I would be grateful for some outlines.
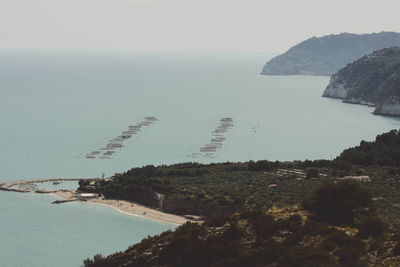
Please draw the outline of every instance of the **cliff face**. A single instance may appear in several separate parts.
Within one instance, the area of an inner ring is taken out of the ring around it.
[[[398,100],[394,103],[385,103],[378,105],[374,111],[374,114],[377,115],[396,116],[400,116],[400,100]]]
[[[325,90],[323,96],[325,97],[338,98],[342,99],[346,97],[348,92],[348,89],[346,85],[342,83],[342,81],[338,79],[338,77],[334,75],[333,75],[328,86]]]
[[[393,47],[376,51],[348,65],[332,76],[329,84],[323,94],[323,97],[341,98],[344,102],[348,103],[373,105],[376,106],[374,114],[393,116],[400,116],[400,47]]]
[[[344,33],[337,35],[331,35],[318,38],[314,37],[302,42],[291,48],[287,52],[272,59],[266,63],[261,73],[267,75],[294,75],[299,74],[322,75],[330,75],[337,72],[341,68],[367,54],[371,53],[372,51],[394,46],[400,46],[400,34],[392,32],[380,32],[382,33],[363,34],[363,35]]]

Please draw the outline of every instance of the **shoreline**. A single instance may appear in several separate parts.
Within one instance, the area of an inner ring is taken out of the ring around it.
[[[196,220],[194,221],[183,216],[167,213],[133,202],[122,200],[116,200],[100,198],[99,197],[82,201],[75,197],[73,190],[36,190],[33,192],[37,193],[53,195],[54,197],[62,199],[64,201],[56,201],[52,204],[60,204],[64,202],[77,201],[83,203],[87,203],[96,204],[112,208],[122,213],[143,218],[149,220],[179,226],[189,221],[200,222]],[[34,190],[28,190],[16,189],[10,188],[16,185],[23,184],[27,184],[40,182],[61,181],[80,180],[80,178],[44,178],[40,179],[34,179],[11,182],[0,184],[0,189],[6,191],[13,191],[23,193],[31,192]]]
[[[187,219],[181,216],[166,213],[153,209],[146,207],[136,203],[118,200],[107,200],[95,201],[99,199],[97,199],[94,201],[92,200],[86,201],[87,203],[99,205],[111,208],[117,210],[117,211],[127,215],[134,216],[145,219],[157,222],[165,223],[174,225],[179,226],[190,220]],[[140,208],[140,212],[134,212],[121,209],[117,206],[111,204],[100,202],[102,201],[108,201],[125,202],[130,204],[128,205],[133,205],[137,208]],[[150,210],[151,214],[147,214]],[[146,214],[143,214],[144,211]],[[142,214],[139,213],[142,212]]]
[[[76,202],[95,204],[115,209],[119,212],[129,215],[139,217],[150,220],[179,226],[190,220],[187,219],[182,216],[167,213],[151,208],[142,205],[134,202],[130,202],[123,200],[110,200],[99,198],[95,198],[85,201],[78,201]],[[57,191],[51,194],[57,197],[67,200],[71,199],[71,193],[68,192]],[[70,196],[66,195],[69,193]]]

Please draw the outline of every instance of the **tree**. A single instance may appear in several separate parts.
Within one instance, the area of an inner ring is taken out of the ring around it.
[[[359,230],[358,235],[362,238],[366,238],[371,236],[376,238],[377,237],[381,236],[384,232],[386,228],[385,225],[381,219],[377,216],[361,216],[358,220],[358,226]]]
[[[319,173],[317,169],[312,168],[308,168],[306,171],[306,178],[319,177]]]
[[[353,222],[354,218],[358,211],[365,209],[372,209],[372,195],[368,188],[356,181],[352,180],[342,180],[336,183],[329,182],[314,189],[311,195],[307,196],[303,201],[303,208],[314,213],[317,219],[333,222]]]
[[[100,254],[96,254],[93,258],[93,260],[92,260],[89,258],[88,257],[85,261],[84,259],[84,267],[104,267],[107,265],[103,262],[105,262],[105,258]]]

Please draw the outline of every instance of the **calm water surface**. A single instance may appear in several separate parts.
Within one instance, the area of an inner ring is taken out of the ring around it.
[[[0,192],[0,226],[1,230],[0,249],[0,266],[27,266],[48,267],[61,266],[65,267],[80,266],[84,258],[91,257],[98,253],[106,255],[122,250],[148,236],[156,234],[175,227],[171,225],[152,221],[116,212],[114,209],[96,205],[83,203],[68,203],[60,205],[51,205],[55,198],[49,195],[31,194],[21,194],[5,192]]]
[[[39,177],[100,177],[103,171],[106,176],[138,166],[149,164],[167,164],[186,161],[239,161],[263,159],[276,160],[314,159],[336,157],[343,149],[356,145],[362,140],[373,140],[377,134],[399,127],[400,120],[371,115],[372,109],[366,106],[343,104],[338,100],[322,98],[322,93],[329,81],[329,77],[293,76],[263,76],[258,74],[268,57],[264,54],[162,53],[134,54],[111,54],[105,55],[69,53],[62,54],[0,53],[0,182]],[[52,196],[16,194],[0,192],[0,226],[3,230],[0,242],[0,259],[3,266],[79,266],[83,259],[98,252],[106,254],[123,249],[146,236],[160,232],[173,226],[144,220],[116,212],[108,208],[78,203],[51,205]],[[86,159],[84,154],[104,146],[110,138],[117,136],[130,125],[138,123],[147,115],[157,116],[160,120],[129,141],[111,160]],[[233,117],[234,127],[226,135],[223,148],[216,151],[215,158],[192,158],[186,156],[196,152],[211,139],[211,131],[217,127],[221,117]]]
[[[0,181],[34,177],[99,177],[102,171],[107,175],[147,164],[164,164],[186,161],[240,161],[252,159],[287,160],[329,158],[337,155],[345,148],[358,144],[362,139],[371,140],[378,134],[399,126],[399,120],[371,115],[372,108],[366,106],[343,104],[339,101],[320,97],[329,80],[329,77],[295,76],[264,76],[258,74],[267,56],[260,54],[187,54],[183,53],[122,55],[32,54],[1,54],[0,63],[0,127]],[[128,146],[119,151],[111,160],[87,159],[83,155],[105,145],[110,138],[117,136],[130,125],[140,122],[145,115],[154,115],[161,120],[130,140]],[[218,124],[221,117],[232,117],[235,127],[228,133],[224,148],[217,151],[215,159],[203,158],[192,159],[185,156],[196,151],[210,140],[211,132]]]

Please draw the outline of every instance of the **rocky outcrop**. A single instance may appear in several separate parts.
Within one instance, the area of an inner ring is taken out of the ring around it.
[[[283,54],[273,58],[265,64],[261,73],[267,75],[296,75],[300,74],[315,75],[330,75],[337,72],[341,68],[345,67],[348,63],[352,62],[373,51],[394,46],[400,46],[400,33],[390,32],[380,32],[382,33],[362,34],[363,35],[356,34],[344,33],[336,35],[330,35],[317,38],[313,37],[294,46]]]
[[[323,97],[341,98],[345,103],[362,104],[376,107],[374,114],[392,116],[400,116],[400,47],[393,47],[379,50],[372,53],[348,65],[340,70],[332,76],[329,84],[323,93]]]
[[[373,113],[376,115],[396,116],[400,116],[400,99],[397,98],[397,99],[390,100],[376,106],[376,108]]]
[[[349,88],[348,89],[345,83],[344,85],[341,81],[337,81],[338,79],[338,77],[336,76],[332,76],[331,80],[328,86],[325,90],[323,94],[323,97],[339,98],[342,99],[346,98]]]

